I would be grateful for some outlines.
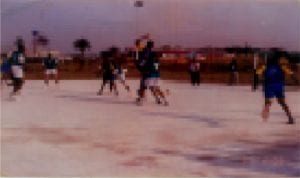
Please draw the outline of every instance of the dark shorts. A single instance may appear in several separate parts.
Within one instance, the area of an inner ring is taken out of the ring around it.
[[[271,98],[275,97],[278,98],[282,98],[286,97],[284,95],[284,86],[281,84],[268,84],[270,85],[266,85],[264,91],[265,89],[265,98]]]

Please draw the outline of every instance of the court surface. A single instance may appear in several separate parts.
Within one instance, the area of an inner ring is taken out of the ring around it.
[[[203,84],[198,87],[193,87],[186,83],[178,83],[170,81],[163,81],[162,88],[170,90],[169,98],[170,107],[156,105],[151,95],[147,94],[147,100],[143,106],[137,106],[134,102],[138,81],[134,80],[128,82],[132,88],[131,95],[127,94],[124,88],[119,84],[120,96],[116,97],[106,91],[103,96],[97,96],[96,92],[100,87],[100,81],[92,80],[77,80],[61,81],[59,87],[55,87],[51,80],[50,87],[45,88],[41,80],[32,81],[28,80],[25,84],[23,92],[19,100],[15,101],[7,100],[11,87],[1,86],[1,176],[8,176],[102,176],[155,176],[190,176],[240,177],[244,176],[275,177],[287,177],[300,176],[300,98],[299,91],[290,91],[286,93],[287,101],[296,120],[296,125],[286,125],[287,117],[276,102],[272,107],[268,123],[262,121],[260,115],[263,104],[263,96],[261,91],[251,92],[250,86],[228,86],[213,84]]]

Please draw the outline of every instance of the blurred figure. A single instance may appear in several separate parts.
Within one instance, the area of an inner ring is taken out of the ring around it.
[[[18,50],[13,52],[11,57],[9,60],[9,64],[11,68],[13,83],[13,90],[10,95],[10,98],[14,100],[16,99],[15,97],[20,94],[24,81],[23,79],[24,75],[23,69],[25,62],[25,57],[23,48],[18,48]]]
[[[139,105],[141,103],[145,96],[146,84],[147,73],[146,68],[146,56],[148,52],[149,54],[149,49],[144,48],[142,44],[140,39],[137,39],[135,44],[136,52],[136,58],[135,63],[136,67],[140,74],[140,83],[138,91],[137,90],[138,96],[137,101]]]
[[[1,85],[2,85],[4,81],[6,85],[12,85],[8,83],[8,81],[11,77],[10,66],[9,61],[7,57],[7,54],[3,54],[1,57]]]
[[[199,87],[200,83],[200,63],[194,58],[193,58],[190,63],[189,71],[190,73],[191,83],[193,86],[198,85]]]
[[[45,71],[44,78],[44,82],[48,87],[49,83],[49,79],[51,79],[51,77],[54,77],[56,85],[57,84],[59,83],[58,76],[58,60],[53,57],[52,56],[50,52],[47,57],[44,59],[43,64]]]
[[[275,52],[268,58],[267,62],[267,66],[263,66],[259,69],[257,70],[257,74],[262,75],[263,73],[264,77],[264,86],[265,100],[265,104],[262,113],[262,117],[264,121],[267,121],[269,114],[272,101],[270,100],[275,97],[276,97],[278,102],[281,106],[285,112],[288,117],[288,121],[287,124],[294,124],[294,119],[291,114],[290,110],[285,100],[284,82],[285,78],[284,74],[288,74],[291,75],[292,71],[286,66],[280,65],[279,62],[280,56],[279,52]]]
[[[115,76],[114,71],[116,70],[116,66],[113,60],[111,51],[103,51],[101,55],[102,61],[101,66],[103,78],[102,80],[102,84],[100,89],[97,93],[97,95],[102,95],[105,85],[109,83],[110,88],[110,92],[112,92],[114,89],[115,95],[118,95],[117,86],[116,88],[115,80]]]
[[[160,75],[159,72],[159,66],[158,59],[156,55],[152,50],[154,46],[154,42],[149,40],[146,46],[146,47],[143,51],[141,57],[138,61],[137,67],[141,74],[140,87],[138,91],[138,96],[137,101],[136,99],[138,105],[142,105],[145,98],[145,93],[148,87],[155,98],[157,104],[158,103],[159,104],[163,102],[166,106],[168,103],[166,100],[164,93],[160,90],[159,85],[159,79]]]
[[[227,84],[231,85],[236,84],[240,81],[239,80],[238,67],[236,59],[232,59],[232,60],[229,65],[229,70],[230,74],[229,75],[229,83]]]
[[[168,107],[169,103],[166,98],[164,92],[161,90],[160,85],[160,72],[159,65],[160,67],[159,60],[157,54],[158,53],[152,52],[149,54],[149,58],[147,60],[147,64],[146,64],[148,72],[148,75],[146,81],[146,86],[149,87],[150,90],[154,97],[155,97],[157,105],[158,104],[163,104]],[[151,44],[152,46],[154,45],[152,44]],[[152,42],[147,42],[150,43]]]
[[[150,37],[150,33],[145,33],[147,34],[142,35],[140,39],[141,41],[142,48],[145,48],[146,47],[148,42],[151,41],[152,41]]]
[[[117,48],[114,47],[110,49],[111,53],[112,53],[113,59],[115,62],[116,68],[115,70],[116,80],[119,80],[122,85],[124,86],[128,93],[129,91],[130,93],[130,89],[129,85],[126,84],[126,75],[127,69],[124,68],[124,64],[126,60],[126,56],[123,54],[121,54],[120,50]]]
[[[252,87],[252,91],[255,91],[257,89],[259,82],[259,78],[256,72],[257,72],[257,67],[259,59],[258,55],[256,54],[254,54],[253,70],[253,80]]]

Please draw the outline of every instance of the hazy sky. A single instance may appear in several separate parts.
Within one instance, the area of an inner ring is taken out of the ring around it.
[[[17,35],[21,35],[26,40],[27,48],[31,49],[31,31],[35,29],[40,31],[50,39],[50,48],[54,50],[60,50],[66,52],[73,52],[72,42],[77,38],[82,36],[89,39],[92,45],[92,51],[95,52],[111,45],[117,45],[121,47],[132,46],[136,36],[146,32],[150,32],[157,45],[169,44],[190,47],[200,47],[209,45],[221,47],[231,45],[243,45],[247,41],[250,45],[262,47],[283,47],[289,50],[300,50],[300,0],[144,0],[144,7],[136,9],[133,5],[134,0],[1,0],[1,46],[2,50],[12,49],[14,41]]]

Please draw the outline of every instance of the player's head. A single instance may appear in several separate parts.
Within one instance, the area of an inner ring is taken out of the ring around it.
[[[111,54],[111,55],[115,55],[119,54],[119,50],[120,52],[119,48],[113,46],[113,48],[112,46],[109,50]]]
[[[146,33],[143,37],[143,39],[149,39],[150,37],[150,33]]]
[[[48,53],[48,58],[51,58],[52,56],[52,54],[50,53]]]
[[[151,40],[147,42],[147,48],[148,48],[152,49],[154,46],[154,42]]]
[[[280,52],[278,51],[270,51],[272,52],[268,55],[267,60],[267,66],[272,65],[278,64],[279,62],[280,56]]]
[[[140,39],[136,39],[135,42],[135,46],[138,47],[139,47],[139,46],[141,42],[141,40]]]
[[[107,59],[109,55],[109,52],[107,51],[102,51],[100,54],[101,58],[103,59]]]

